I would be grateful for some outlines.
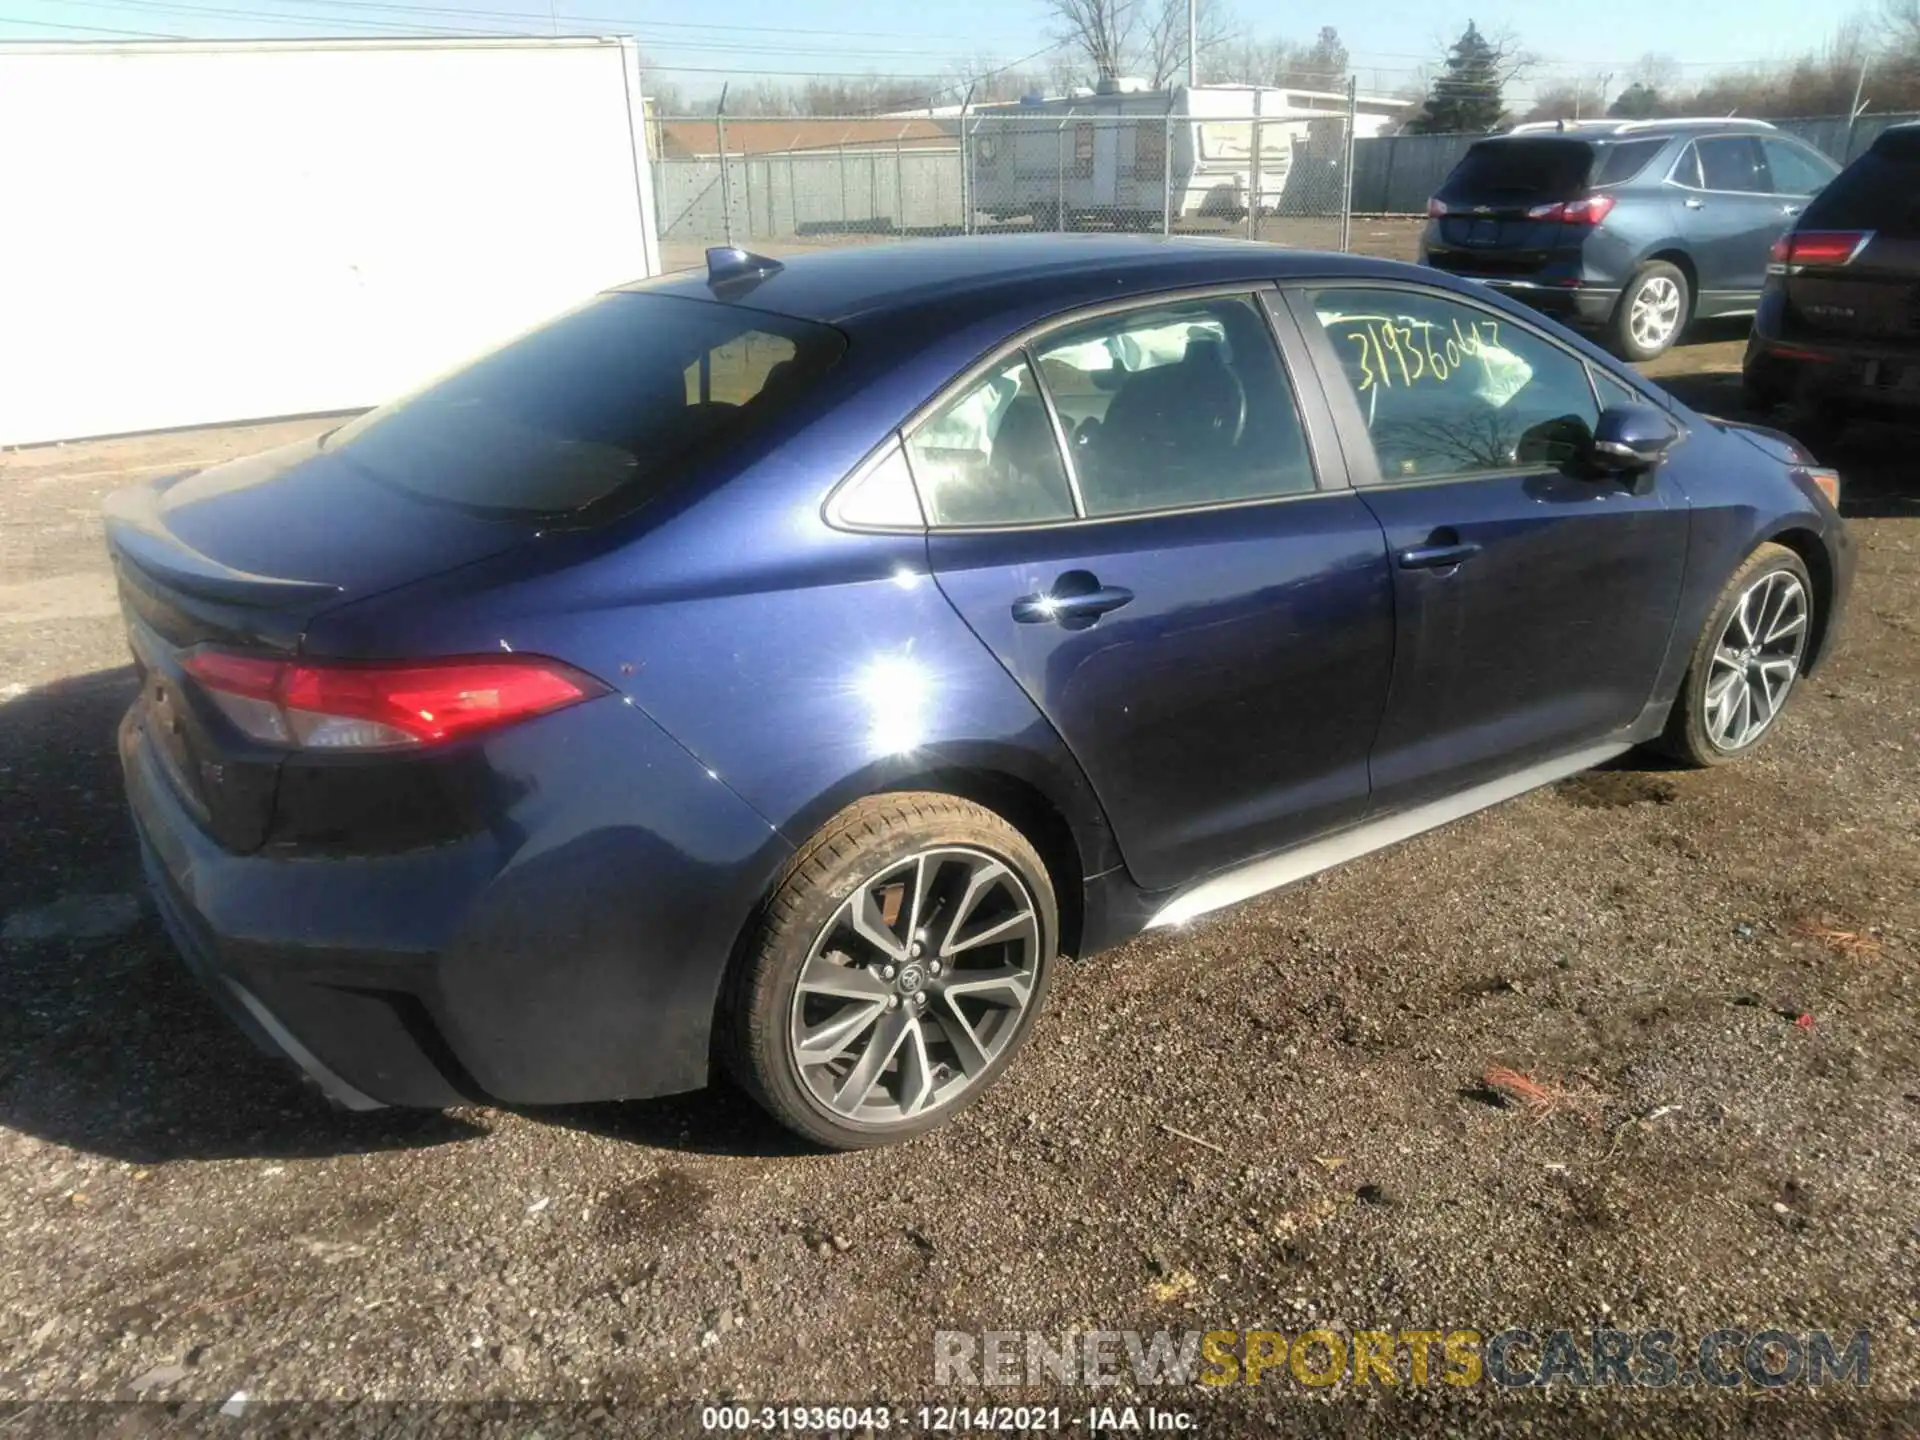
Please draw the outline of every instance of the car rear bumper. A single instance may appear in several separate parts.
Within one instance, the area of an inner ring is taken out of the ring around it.
[[[1552,284],[1505,277],[1480,277],[1463,275],[1459,278],[1473,279],[1500,291],[1515,300],[1563,322],[1585,328],[1594,328],[1604,324],[1612,316],[1621,292],[1618,287]]]
[[[1879,346],[1836,345],[1779,340],[1756,332],[1750,338],[1742,368],[1749,391],[1767,402],[1831,407],[1899,420],[1920,419],[1920,352]]]
[[[218,1004],[257,1044],[293,1062],[322,1092],[346,1107],[569,1103],[676,1093],[706,1083],[712,1010],[735,937],[767,878],[790,851],[755,814],[698,768],[643,715],[614,703],[551,717],[570,726],[527,806],[464,840],[385,855],[329,856],[231,853],[198,826],[161,772],[137,706],[121,724],[119,745],[131,809],[156,907],[187,964]],[[642,777],[651,806],[665,810],[656,830],[634,823],[622,772]],[[626,765],[609,765],[609,743],[625,750]]]

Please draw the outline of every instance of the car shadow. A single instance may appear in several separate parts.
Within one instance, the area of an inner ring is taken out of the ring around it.
[[[55,682],[0,703],[0,981],[0,1125],[63,1146],[138,1164],[237,1157],[310,1157],[445,1144],[486,1134],[482,1125],[440,1112],[385,1111],[357,1114],[333,1110],[280,1062],[260,1052],[219,1013],[182,966],[146,898],[120,781],[113,735],[136,684],[129,666]]]
[[[1917,427],[1853,419],[1835,436],[1819,430],[1804,413],[1785,407],[1761,413],[1747,403],[1738,371],[1702,370],[1650,376],[1691,409],[1720,418],[1765,425],[1790,433],[1823,463],[1838,468],[1842,477],[1841,513],[1848,519],[1920,517],[1920,486],[1913,478],[1911,455]]]

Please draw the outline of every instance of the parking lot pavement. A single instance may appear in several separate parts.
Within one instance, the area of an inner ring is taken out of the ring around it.
[[[934,1387],[935,1330],[1616,1327],[1871,1332],[1871,1384],[1845,1401],[1715,1396],[1685,1411],[1602,1390],[1564,1417],[1679,1433],[1807,1425],[1829,1434],[1895,1433],[1919,1394],[1914,1277],[1920,1270],[1920,684],[1920,492],[1895,433],[1863,431],[1840,453],[1862,558],[1844,649],[1749,762],[1700,774],[1630,758],[1220,916],[1066,969],[1022,1063],[961,1122],[899,1150],[834,1158],[801,1153],[733,1093],[539,1112],[331,1113],[217,1017],[176,962],[140,892],[109,736],[130,687],[95,517],[102,494],[125,479],[256,448],[313,427],[300,423],[0,453],[0,1351],[0,1399],[540,1399],[1009,1400],[1012,1393]],[[1353,1418],[1284,1378],[1208,1397],[1230,1431],[1279,1417],[1299,1429]],[[1552,1399],[1427,1388],[1383,1412],[1402,1431],[1437,1411],[1525,1428]],[[1658,367],[1691,401],[1731,405],[1738,336],[1710,335]],[[1538,1110],[1506,1100],[1483,1077],[1497,1063],[1547,1087]],[[39,1412],[0,1405],[0,1431]]]

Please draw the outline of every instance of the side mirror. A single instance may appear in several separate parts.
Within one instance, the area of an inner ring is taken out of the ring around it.
[[[1669,416],[1654,407],[1642,405],[1610,406],[1602,412],[1595,427],[1591,450],[1594,466],[1605,473],[1632,474],[1651,470],[1659,465],[1680,437],[1679,428]]]

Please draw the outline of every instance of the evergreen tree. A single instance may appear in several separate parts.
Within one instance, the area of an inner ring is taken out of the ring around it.
[[[1505,109],[1502,97],[1502,52],[1486,40],[1472,20],[1451,48],[1442,74],[1435,78],[1422,110],[1407,127],[1411,133],[1486,133],[1500,121]]]
[[[1607,108],[1609,117],[1631,120],[1655,118],[1659,113],[1660,103],[1658,92],[1645,84],[1634,82]]]

